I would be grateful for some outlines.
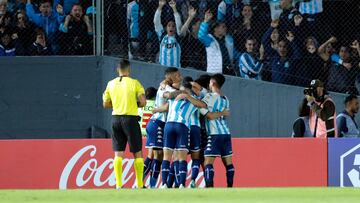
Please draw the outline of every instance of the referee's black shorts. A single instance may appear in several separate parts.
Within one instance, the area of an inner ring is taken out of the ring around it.
[[[138,152],[142,150],[142,139],[140,126],[138,122],[140,117],[136,116],[120,115],[113,115],[112,118],[112,127],[113,131],[112,138],[112,146],[114,151],[125,151],[127,142],[129,143],[130,148],[130,152],[134,153]]]

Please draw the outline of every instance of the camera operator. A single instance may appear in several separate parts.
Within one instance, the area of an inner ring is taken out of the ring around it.
[[[336,124],[335,120],[336,116],[335,105],[331,98],[327,94],[326,90],[324,89],[324,85],[322,81],[316,79],[311,81],[310,87],[305,89],[304,93],[310,107],[310,129],[313,135],[313,137],[320,138],[333,137],[337,137]]]

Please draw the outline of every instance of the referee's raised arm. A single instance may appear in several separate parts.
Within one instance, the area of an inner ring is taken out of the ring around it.
[[[142,140],[140,127],[138,121],[139,118],[138,113],[138,107],[144,107],[146,104],[145,92],[143,87],[139,81],[130,77],[130,64],[128,60],[124,59],[117,68],[119,76],[108,82],[107,86],[103,94],[103,108],[112,108],[112,146],[115,153],[114,162],[114,169],[116,180],[116,188],[120,189],[122,186],[122,161],[124,157],[124,153],[127,143],[129,143],[130,150],[133,154],[135,159],[134,166],[136,175],[137,185],[138,189],[143,187],[143,177],[144,161],[142,157]]]

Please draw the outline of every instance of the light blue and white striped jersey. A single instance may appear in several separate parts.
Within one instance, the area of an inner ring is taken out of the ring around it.
[[[127,20],[130,37],[131,38],[138,38],[139,36],[139,5],[135,0],[131,2],[130,2],[127,7]]]
[[[200,114],[205,115],[209,112],[221,112],[225,110],[229,110],[229,101],[226,96],[222,96],[217,93],[209,93],[205,95],[205,97],[201,100],[207,104],[207,108],[206,109],[204,108],[200,109]],[[205,119],[205,124],[208,136],[209,135],[225,135],[230,134],[230,131],[227,125],[227,123],[225,117],[219,117],[219,118],[212,120]]]
[[[307,2],[301,2],[299,5],[299,12],[302,14],[317,14],[323,12],[323,0],[311,0]]]
[[[156,97],[155,102],[154,108],[158,108],[162,106],[167,103],[167,99],[165,98],[164,97],[164,93],[167,92],[172,92],[177,90],[172,87],[168,85],[164,88],[161,87],[161,85],[158,89]],[[166,122],[167,114],[167,112],[156,112],[158,113],[154,113],[151,118],[153,120],[159,120],[163,122]]]
[[[168,100],[169,104],[169,109],[167,118],[167,122],[172,122],[181,123],[185,125],[190,129],[190,123],[191,117],[195,112],[195,111],[199,109],[190,102],[191,101],[185,100],[180,100],[170,99],[172,100]]]
[[[242,78],[259,80],[259,74],[263,66],[263,64],[262,62],[257,60],[252,56],[249,53],[245,52],[240,56],[239,65],[240,70],[240,74]]]
[[[180,44],[175,36],[171,36],[165,35],[162,39],[160,44],[159,61],[160,64],[165,66],[172,67],[181,67],[180,63],[181,53],[181,49]]]
[[[157,10],[156,11],[154,17],[154,22],[155,30],[158,36],[160,42],[159,63],[162,65],[167,66],[176,67],[180,68],[181,48],[180,43],[176,36],[181,36],[181,29],[182,25],[181,18],[178,12],[174,13],[175,24],[176,28],[176,32],[175,36],[168,36],[165,32],[164,28],[161,23],[161,11]]]
[[[200,127],[200,113],[198,107],[195,112],[194,112],[190,118],[190,126],[196,126]],[[204,97],[193,95],[194,98],[201,100]]]

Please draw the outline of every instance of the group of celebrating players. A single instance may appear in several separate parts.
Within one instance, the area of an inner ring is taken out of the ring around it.
[[[191,177],[190,187],[195,188],[200,167],[202,167],[204,172],[206,187],[214,187],[214,171],[213,164],[216,157],[221,157],[226,168],[227,186],[232,188],[234,176],[234,167],[232,163],[232,149],[230,132],[225,117],[229,116],[229,99],[221,93],[221,88],[225,81],[225,77],[221,74],[209,75],[202,75],[194,81],[191,77],[186,77],[182,78],[181,74],[177,68],[170,67],[165,70],[165,77],[157,90],[153,114],[146,128],[146,147],[148,150],[148,155],[144,163],[144,178],[150,173],[149,188],[155,188],[157,184],[160,172],[161,172],[161,184],[160,188],[182,188],[186,187],[187,165],[187,155],[191,153],[192,164],[191,168],[192,172]]]

